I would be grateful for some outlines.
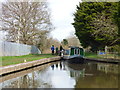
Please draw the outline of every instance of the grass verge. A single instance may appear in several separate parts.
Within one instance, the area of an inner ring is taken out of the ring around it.
[[[25,59],[27,62],[41,59],[46,58],[54,57],[57,55],[45,54],[30,54],[30,55],[16,56],[6,56],[0,57],[1,59],[1,65],[0,66],[4,66],[16,64],[23,63]]]
[[[85,52],[85,57],[88,58],[92,58],[96,59],[94,58],[99,59],[97,58],[101,59],[110,58],[116,59],[120,59],[120,56],[115,57],[113,54],[108,54],[106,58],[106,55],[99,55],[99,56],[95,53],[89,52]]]
[[[89,52],[85,52],[85,57],[88,58],[102,58],[100,57],[95,53]]]

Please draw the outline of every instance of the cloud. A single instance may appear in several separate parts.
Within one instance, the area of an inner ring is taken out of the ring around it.
[[[74,29],[72,25],[70,24],[74,22],[73,19],[73,13],[74,13],[76,9],[76,5],[78,5],[81,0],[63,0],[65,1],[57,0],[52,0],[49,2],[50,10],[51,8],[52,21],[53,25],[57,28],[52,32],[51,33],[53,37],[54,38],[58,38],[56,39],[61,40],[69,36],[71,32],[71,30],[74,34]]]
[[[58,28],[51,32],[51,35],[55,35],[53,37],[59,40],[60,41],[61,41],[66,38],[72,35],[73,32],[74,34],[74,29],[71,29],[71,27],[66,27],[68,28]]]

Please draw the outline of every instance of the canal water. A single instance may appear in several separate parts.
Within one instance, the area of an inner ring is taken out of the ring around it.
[[[27,70],[9,75],[8,75],[1,77],[2,81],[0,84],[1,86],[1,88],[118,88],[118,65],[116,64],[101,63],[95,62],[76,63],[70,63],[70,61],[57,61],[59,62],[55,62],[40,66]]]

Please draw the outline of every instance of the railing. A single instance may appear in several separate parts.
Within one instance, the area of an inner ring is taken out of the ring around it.
[[[120,59],[120,56],[118,52],[107,52],[107,53],[103,51],[98,51],[98,56],[105,58],[111,58],[116,59]]]

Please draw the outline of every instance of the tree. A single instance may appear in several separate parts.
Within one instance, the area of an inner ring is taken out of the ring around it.
[[[68,40],[67,39],[63,39],[63,41],[61,43],[64,45],[68,45]]]
[[[60,46],[60,42],[59,41],[52,38],[45,38],[42,40],[44,44],[43,43],[40,47],[40,51],[41,49],[42,53],[51,53],[51,47],[53,44],[55,48]]]
[[[117,22],[118,28],[118,33],[120,38],[120,2],[119,0],[118,7],[118,14],[117,19],[118,17],[118,24]]]
[[[78,38],[80,41],[82,46],[86,48],[86,47],[91,46],[93,51],[97,51],[96,50],[104,48],[107,44],[108,46],[112,44],[114,40],[115,41],[118,37],[116,36],[118,35],[117,30],[118,30],[115,24],[112,20],[113,19],[112,15],[114,14],[112,14],[115,10],[116,12],[116,7],[117,3],[115,2],[84,2],[80,3],[77,7],[76,13],[73,15],[75,16],[73,25],[75,28],[76,33],[75,33],[78,37]]]
[[[7,40],[10,41],[16,42],[19,41],[19,43],[34,45],[40,45],[38,44],[42,43],[42,37],[45,37],[49,32],[52,28],[52,25],[50,21],[50,12],[47,10],[49,10],[47,6],[47,2],[29,2],[30,1],[28,0],[28,2],[5,2],[7,3],[2,4],[2,21],[3,25],[2,30],[6,31],[7,32],[8,32]]]
[[[113,16],[114,21],[118,28],[118,36],[117,40],[115,40],[112,44],[112,45],[117,44],[119,44],[120,46],[120,0],[117,4],[117,9],[114,13],[114,18]]]
[[[68,46],[74,46],[81,47],[81,45],[78,38],[74,36],[67,38],[68,44]]]

